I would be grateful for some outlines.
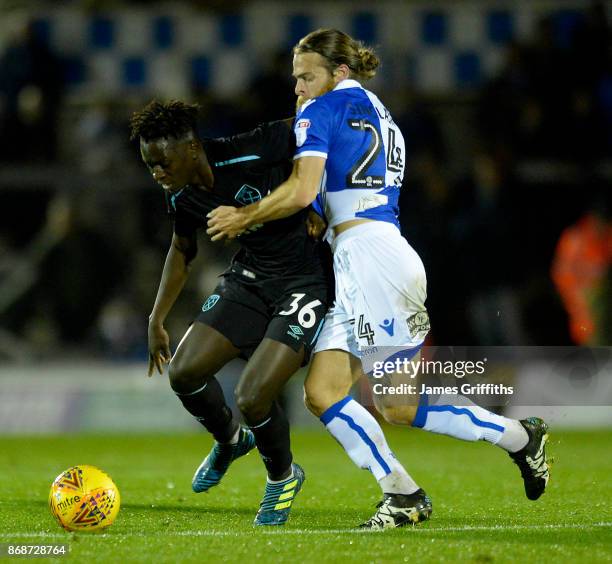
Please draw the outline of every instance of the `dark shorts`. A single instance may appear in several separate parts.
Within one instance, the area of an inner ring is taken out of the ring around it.
[[[303,347],[305,352],[304,365],[309,361],[310,354],[322,327],[330,299],[328,286],[320,275],[302,275],[276,279],[258,280],[253,273],[235,264],[222,278],[212,294],[206,299],[196,320],[212,327],[229,339],[236,348],[240,349],[242,357],[248,360],[263,339],[268,338],[285,344],[297,352]]]

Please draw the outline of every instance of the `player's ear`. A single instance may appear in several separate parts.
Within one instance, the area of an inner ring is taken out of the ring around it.
[[[350,68],[345,64],[340,64],[333,72],[334,81],[337,83],[350,77]]]

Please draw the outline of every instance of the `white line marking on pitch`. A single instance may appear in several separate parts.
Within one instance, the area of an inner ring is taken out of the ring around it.
[[[286,530],[260,530],[233,532],[225,531],[158,531],[147,534],[139,533],[97,534],[89,538],[145,537],[161,535],[165,536],[192,537],[231,537],[269,535],[321,535],[344,534],[380,534],[382,531],[372,531],[353,529],[314,530],[302,529],[288,529]],[[588,524],[561,524],[539,525],[502,525],[480,526],[444,527],[415,527],[408,530],[415,533],[429,533],[475,531],[539,530],[573,529],[586,530],[594,527],[603,528],[612,527],[612,521]],[[25,538],[31,537],[52,538],[67,538],[67,533],[36,532],[30,533],[0,533],[0,539]]]

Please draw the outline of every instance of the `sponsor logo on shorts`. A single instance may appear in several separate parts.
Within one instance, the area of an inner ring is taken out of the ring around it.
[[[383,324],[379,324],[379,327],[383,329],[388,335],[392,337],[394,334],[394,319],[392,318],[391,320],[387,319],[383,320]]]
[[[304,333],[300,326],[294,325],[289,325],[289,329],[286,334],[297,340],[299,340],[301,336],[305,335],[304,334]]]
[[[256,188],[245,183],[238,191],[235,195],[235,200],[240,203],[244,205],[248,205],[255,202],[261,200],[262,196],[259,190]]]
[[[210,296],[209,296],[202,306],[201,311],[205,312],[211,309],[216,305],[220,298],[220,295],[214,294]]]
[[[430,329],[430,323],[427,311],[422,311],[414,314],[407,319],[407,323],[410,334],[413,338],[424,338]]]

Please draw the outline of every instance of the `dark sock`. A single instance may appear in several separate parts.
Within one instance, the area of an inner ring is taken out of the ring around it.
[[[271,480],[280,480],[286,478],[291,472],[292,455],[290,447],[289,423],[285,414],[275,401],[268,416],[259,422],[247,422],[256,439],[256,444]]]
[[[238,428],[238,424],[234,419],[231,409],[226,404],[222,389],[215,377],[208,379],[206,385],[199,388],[195,391],[190,393],[181,393],[175,392],[178,397],[187,411],[195,417],[213,436],[220,443],[225,443],[229,442],[236,432]]]

